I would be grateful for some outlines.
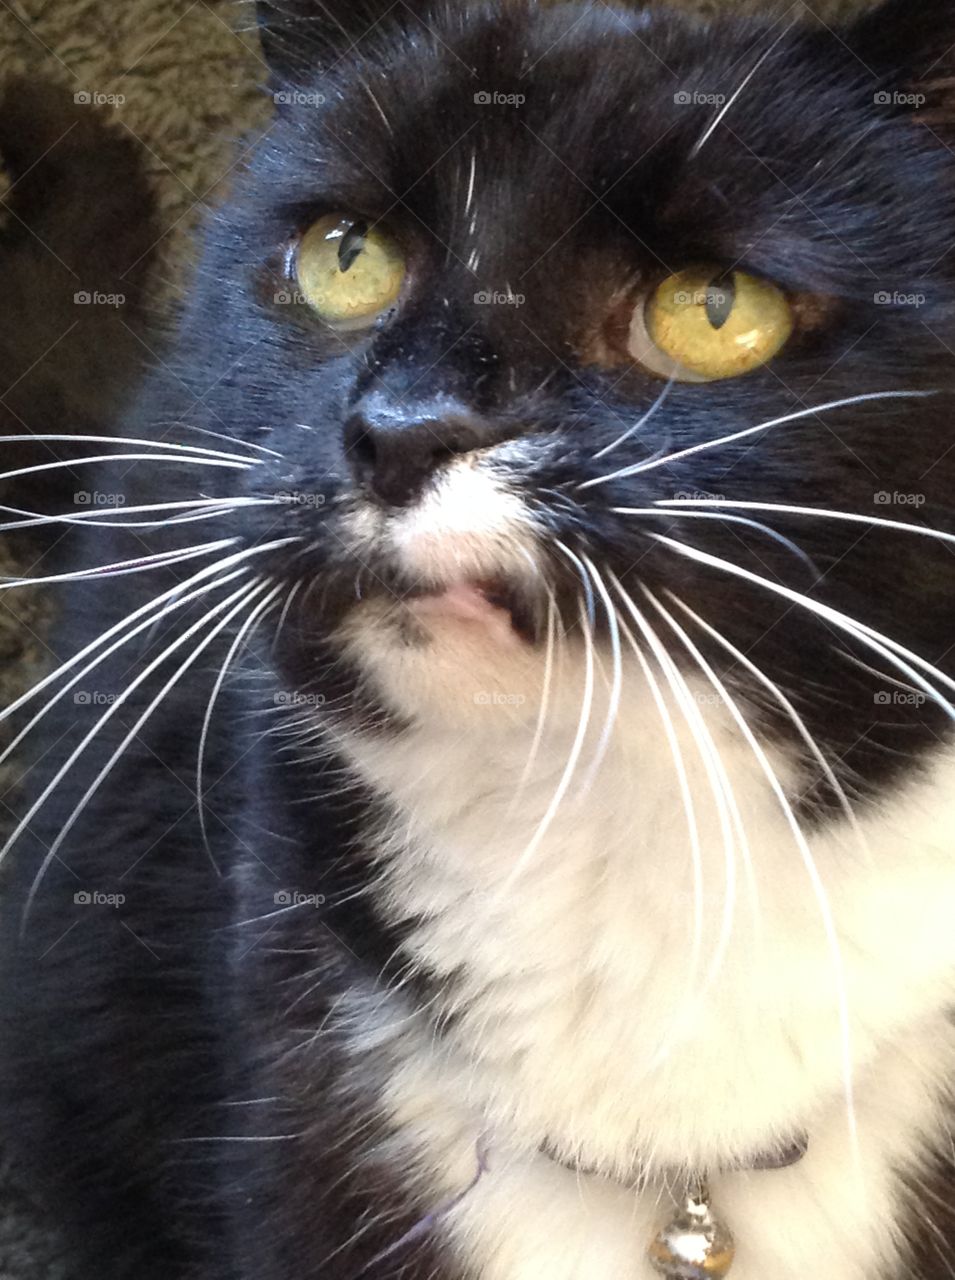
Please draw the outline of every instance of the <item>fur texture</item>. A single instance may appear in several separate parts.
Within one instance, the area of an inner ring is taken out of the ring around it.
[[[947,5],[890,4],[874,19],[837,32],[598,7],[312,5],[261,6],[279,120],[209,232],[174,358],[148,385],[126,432],[157,450],[124,471],[124,508],[192,499],[194,523],[73,525],[60,674],[20,714],[36,715],[3,928],[8,1018],[4,1094],[23,1163],[74,1234],[78,1277],[376,1280],[650,1280],[644,1250],[687,1174],[703,1173],[739,1244],[733,1278],[926,1279],[950,1267],[945,1171],[955,1038],[949,1019],[955,983],[952,702],[955,283],[951,273],[953,22]],[[623,322],[661,276],[701,260],[768,276],[793,298],[797,332],[774,362],[740,379],[669,386],[619,350]],[[330,330],[297,297],[289,266],[302,230],[338,209],[391,229],[409,265],[400,300],[365,329]],[[805,1131],[809,1153],[787,1170],[752,1167]]]

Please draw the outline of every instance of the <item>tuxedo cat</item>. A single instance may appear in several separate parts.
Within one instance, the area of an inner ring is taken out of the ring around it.
[[[58,581],[57,668],[9,713],[24,784],[4,858],[4,1129],[51,1216],[69,1233],[74,1276],[243,1280],[646,1280],[655,1273],[757,1280],[895,1280],[951,1274],[949,1095],[955,1075],[955,503],[955,14],[945,0],[897,0],[839,30],[782,17],[705,23],[669,11],[608,6],[286,0],[259,7],[276,121],[209,229],[174,354],[154,374],[88,486],[122,501],[64,524],[73,559]]]

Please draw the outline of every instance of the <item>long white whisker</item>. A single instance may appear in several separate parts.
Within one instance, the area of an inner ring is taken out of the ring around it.
[[[532,773],[540,750],[549,710],[552,690],[555,642],[557,623],[557,608],[553,592],[548,589],[548,603],[547,634],[541,700],[531,745],[522,773],[507,811],[508,817],[512,815],[520,802]]]
[[[278,584],[256,605],[237,632],[227,652],[216,678],[207,704],[201,728],[197,754],[196,781],[196,802],[202,841],[211,862],[217,873],[221,874],[211,850],[205,816],[204,791],[204,760],[209,731],[215,706],[226,675],[242,644],[283,589],[283,584]]]
[[[76,581],[103,576],[120,576],[153,568],[159,568],[209,554],[233,545],[241,540],[237,537],[218,540],[184,549],[176,549],[152,554],[133,560],[117,562],[63,574],[48,575],[32,578],[0,578],[0,591],[23,586]]]
[[[59,830],[43,859],[26,898],[21,919],[21,933],[25,927],[43,877],[58,853],[72,828],[120,757],[168,693],[222,630],[268,583],[260,582],[244,583],[236,591],[215,606],[174,641],[122,692],[86,735],[43,792],[0,852],[0,862],[38,811],[114,713],[149,675],[201,629],[209,627],[215,617],[229,608],[224,618],[211,628],[141,714],[81,798]]]
[[[864,845],[865,841],[856,816],[847,795],[832,766],[792,702],[775,682],[743,652],[671,591],[665,590],[666,596],[739,663],[756,678],[782,708],[816,761],[838,801],[853,831]]]
[[[276,549],[295,539],[280,539],[272,542],[245,549],[204,568],[182,583],[178,583],[139,607],[100,635],[0,711],[0,722],[12,716],[23,706],[117,635],[121,637],[118,644],[107,650],[66,684],[51,702],[44,704],[44,708],[17,737],[0,758],[0,763],[36,722],[42,719],[49,707],[111,654],[146,627],[152,626],[166,614],[161,606],[208,578],[224,572],[261,553]],[[145,615],[146,621],[141,628],[125,630]],[[194,594],[182,595],[182,604],[193,598]],[[229,581],[234,575],[230,574],[221,581]]]
[[[257,465],[261,460],[245,458],[235,453],[184,444],[176,441],[105,435],[85,435],[44,433],[0,436],[0,445],[7,443],[20,443],[45,442],[123,444],[172,451],[181,451],[201,456],[232,460],[247,465]]]
[[[940,541],[955,544],[955,535],[923,525],[887,518],[813,507],[762,502],[728,501],[716,499],[689,500],[685,499],[657,500],[655,506],[662,507],[702,506],[746,510],[758,510],[803,516],[812,516],[913,533]]]
[[[815,577],[821,576],[817,567],[809,555],[796,543],[776,530],[758,521],[719,512],[673,510],[669,508],[661,509],[662,505],[657,503],[655,507],[645,508],[620,507],[611,509],[614,514],[633,516],[660,516],[676,518],[700,518],[726,522],[745,526],[763,534],[785,547],[810,569]]]
[[[859,1160],[858,1140],[854,1102],[852,1043],[848,994],[842,950],[827,893],[811,850],[787,796],[766,753],[732,695],[685,630],[644,585],[643,592],[687,650],[723,701],[758,762],[783,814],[802,859],[819,907],[828,944],[832,955],[836,980],[845,1094],[850,1138],[855,1159]]]
[[[153,462],[171,462],[181,465],[192,465],[200,467],[215,467],[235,469],[246,469],[253,464],[247,462],[243,463],[228,461],[213,457],[209,458],[184,455],[135,453],[115,453],[94,455],[66,460],[43,463],[19,468],[0,474],[0,481],[6,481],[28,475],[43,473],[54,470],[110,462],[148,461]]]
[[[692,160],[697,156],[761,68],[777,47],[792,31],[799,18],[793,18],[757,60],[738,87],[720,107],[715,116],[700,138],[690,151],[689,155]]]
[[[699,991],[694,997],[698,1004],[719,976],[728,948],[734,923],[737,887],[735,850],[738,845],[742,855],[750,889],[757,941],[760,945],[758,897],[747,836],[736,796],[713,736],[684,677],[656,633],[616,576],[611,573],[608,577],[653,653],[667,678],[696,743],[716,807],[724,850],[725,893],[720,933],[709,968]]]
[[[593,455],[595,461],[607,455],[616,449],[645,425],[663,405],[675,382],[675,378],[671,377],[666,383],[661,391],[649,408],[640,418],[611,443]]]
[[[622,690],[623,676],[619,625],[613,603],[601,576],[591,560],[585,554],[581,554],[581,560],[600,596],[607,617],[613,663],[611,684],[605,721],[593,758],[581,789],[586,793],[592,784],[606,755],[619,713]]]
[[[910,664],[915,664],[955,691],[955,682],[932,664],[884,634],[831,607],[725,560],[661,535],[653,536],[681,555],[769,590],[825,619],[879,654],[912,680],[955,721],[955,707]]]
[[[249,572],[248,567],[240,567],[189,592],[154,612],[149,612],[146,618],[122,633],[118,640],[109,645],[91,662],[84,666],[52,696],[19,732],[0,755],[0,765],[13,753],[19,744],[72,689],[115,652],[129,643],[136,636],[194,600]],[[151,601],[144,609],[153,610],[160,601]],[[64,670],[61,666],[48,680],[60,676]],[[5,708],[2,717],[8,716],[13,708]],[[177,593],[183,589],[178,586],[166,595]],[[120,626],[124,626],[131,620],[128,616]],[[105,637],[99,637],[96,643],[100,643]],[[29,696],[38,690],[31,690]]]
[[[172,426],[206,435],[233,444],[267,454],[273,457],[281,459],[283,455],[275,450],[247,440],[239,440],[224,433],[218,432],[178,420],[169,423],[159,422],[156,426]]]
[[[869,393],[832,401],[817,406],[813,406],[712,440],[704,441],[677,451],[659,459],[635,464],[612,473],[589,480],[579,485],[578,489],[583,490],[618,479],[657,469],[697,454],[803,418],[814,416],[824,411],[845,407],[869,401],[911,398],[927,398],[939,393],[931,390],[901,390]]]
[[[703,934],[703,867],[699,825],[686,765],[671,715],[649,661],[640,647],[635,637],[619,615],[618,624],[640,667],[660,718],[673,762],[687,823],[693,881],[693,933],[685,992],[694,992],[701,963]]]
[[[501,887],[500,894],[504,894],[520,876],[535,854],[551,826],[568,791],[577,768],[589,726],[593,703],[595,668],[593,645],[585,609],[581,605],[581,619],[585,640],[590,640],[585,646],[585,679],[578,725],[566,764],[553,795],[536,830]]]
[[[281,505],[280,500],[272,498],[244,498],[211,498],[162,503],[145,504],[131,507],[119,506],[95,509],[71,514],[58,514],[48,515],[0,504],[0,511],[23,516],[21,520],[0,523],[0,532],[53,524],[87,524],[101,522],[109,528],[150,528],[185,523],[250,506]],[[197,514],[152,521],[136,521],[116,520],[111,517],[166,511],[188,511],[192,510]]]

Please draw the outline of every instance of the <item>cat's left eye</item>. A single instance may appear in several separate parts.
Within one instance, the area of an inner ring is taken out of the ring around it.
[[[295,253],[294,268],[298,287],[306,303],[329,325],[344,329],[361,327],[370,323],[396,301],[406,274],[405,259],[396,241],[382,228],[343,214],[330,214],[318,219],[302,236]]]
[[[695,265],[667,277],[649,298],[635,308],[629,334],[629,353],[652,371],[683,381],[709,381],[739,377],[771,361],[789,341],[795,326],[794,308],[785,293],[773,283],[742,271]]]

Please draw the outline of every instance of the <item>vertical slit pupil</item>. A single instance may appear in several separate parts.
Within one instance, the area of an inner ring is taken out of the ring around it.
[[[705,308],[708,320],[714,329],[719,330],[728,322],[736,303],[735,273],[729,272],[715,279],[707,286]]]
[[[344,273],[348,271],[363,249],[368,229],[367,222],[359,221],[352,224],[342,237],[338,250],[338,262],[340,271]]]

